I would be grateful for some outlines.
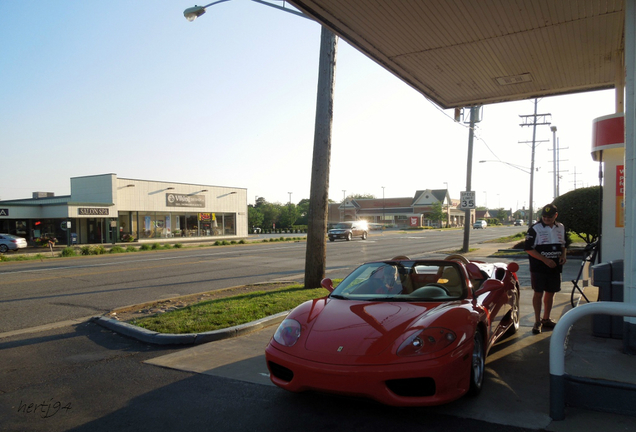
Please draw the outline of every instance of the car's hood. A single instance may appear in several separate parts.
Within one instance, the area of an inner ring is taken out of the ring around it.
[[[427,315],[435,314],[445,306],[434,303],[384,302],[362,302],[330,299],[318,315],[309,325],[309,332],[305,341],[305,348],[309,351],[325,354],[337,354],[341,356],[371,356],[378,355],[394,344],[406,332],[415,325],[422,325]]]

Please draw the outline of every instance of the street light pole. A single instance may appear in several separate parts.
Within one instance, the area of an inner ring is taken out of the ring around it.
[[[450,204],[449,199],[446,199],[447,198],[451,198],[449,197],[448,188],[448,182],[443,182],[446,186],[446,194],[445,198],[446,202],[447,218],[446,228],[450,227]]]
[[[383,189],[383,204],[382,221],[382,231],[384,227],[385,215],[385,188],[384,186],[380,187]]]
[[[328,204],[329,170],[333,116],[333,99],[335,84],[335,72],[337,45],[337,36],[323,25],[321,31],[315,126],[310,193],[310,199],[308,213],[308,226],[304,286],[311,288],[318,288],[325,275],[326,269],[326,236]],[[184,15],[188,21],[192,21],[205,13],[207,7],[230,0],[218,0],[205,6],[195,6],[185,10]],[[302,13],[260,0],[251,0],[307,19],[311,19]]]
[[[474,132],[475,124],[478,120],[479,106],[472,106],[470,109],[470,118],[469,137],[467,163],[466,192],[472,192],[472,168],[473,148]],[[471,224],[472,226],[471,215],[472,209],[468,207],[465,211],[464,232],[462,252],[467,253],[469,250],[469,243]]]
[[[553,199],[556,199],[558,196],[557,180],[559,174],[557,168],[557,158],[558,160],[557,151],[556,136],[557,126],[551,126],[551,130],[553,133]]]

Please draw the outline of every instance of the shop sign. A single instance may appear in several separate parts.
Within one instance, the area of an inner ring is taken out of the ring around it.
[[[78,208],[78,215],[83,216],[108,216],[109,214],[109,209],[107,208]]]
[[[0,208],[0,216],[9,216],[9,209],[7,208]]]
[[[210,222],[212,219],[211,213],[199,213],[199,221]]]
[[[171,207],[205,207],[205,196],[197,195],[191,195],[179,194],[168,193],[166,196],[166,206]]]
[[[625,213],[625,200],[624,196],[625,186],[625,178],[624,165],[618,165],[616,168],[616,197],[615,220],[615,227],[624,227]]]

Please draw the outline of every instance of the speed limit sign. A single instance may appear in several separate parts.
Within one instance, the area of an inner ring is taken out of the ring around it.
[[[460,192],[460,209],[465,210],[471,209],[475,209],[476,205],[475,204],[475,192],[473,191],[463,191],[465,192]]]

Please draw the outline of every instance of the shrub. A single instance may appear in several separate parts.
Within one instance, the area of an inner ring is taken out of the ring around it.
[[[106,254],[107,253],[106,249],[102,246],[98,246],[94,248],[93,247],[92,252],[93,254],[98,255]]]
[[[180,243],[176,243],[175,245],[174,243],[174,248],[181,248],[184,246]]]
[[[152,246],[149,244],[145,243],[140,246],[139,250],[144,251],[148,251],[152,249]]]
[[[240,244],[246,244],[246,241],[243,239],[242,239],[237,243]]]
[[[127,252],[125,251],[127,250],[120,246],[113,246],[109,251],[109,253],[122,253]]]
[[[63,249],[60,255],[60,256],[65,257],[70,257],[78,255],[73,247],[67,247]]]
[[[553,203],[557,206],[558,212],[558,221],[564,224],[566,229],[573,232],[581,237],[588,244],[597,240],[599,233],[600,188],[600,186],[593,186],[595,187],[579,188],[571,191],[556,198]]]
[[[218,240],[214,242],[214,246],[218,246],[222,245],[222,242],[219,240]]]
[[[128,245],[126,248],[126,252],[136,252],[137,250],[137,248],[136,247],[132,245]]]
[[[80,249],[81,256],[82,255],[91,255],[91,247],[89,246],[82,246]]]

